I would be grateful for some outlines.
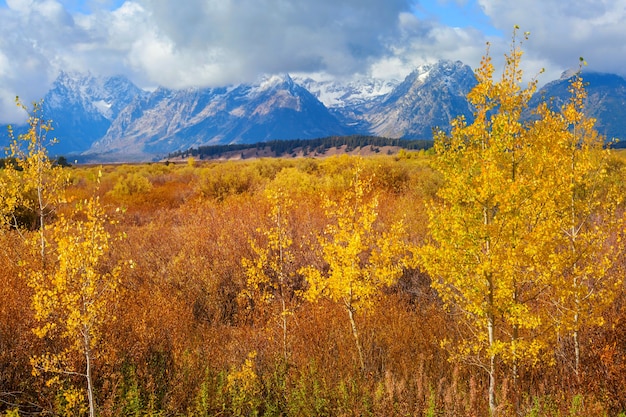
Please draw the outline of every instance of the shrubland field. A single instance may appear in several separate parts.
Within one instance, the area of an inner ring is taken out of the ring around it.
[[[300,270],[308,264],[327,269],[319,241],[330,221],[324,211],[324,198],[338,201],[349,191],[358,166],[361,178],[369,178],[378,200],[372,234],[401,219],[407,230],[401,243],[409,247],[422,244],[427,237],[426,203],[436,195],[441,179],[430,166],[431,155],[404,152],[399,155],[362,158],[345,156],[318,160],[262,159],[242,162],[126,165],[62,168],[69,179],[67,199],[48,220],[53,225],[58,216],[73,209],[73,203],[97,195],[108,216],[116,222],[105,225],[111,236],[125,235],[110,246],[97,271],[109,271],[120,262],[133,261],[122,268],[114,301],[107,309],[93,361],[93,375],[98,415],[426,415],[467,416],[487,414],[487,373],[467,361],[454,361],[444,339],[455,342],[468,337],[458,313],[445,308],[426,275],[418,267],[404,266],[396,281],[375,291],[367,308],[356,310],[365,367],[361,369],[345,307],[328,297],[310,301],[302,293],[309,287]],[[502,380],[496,391],[499,407],[507,416],[516,409],[523,415],[615,415],[626,408],[626,334],[623,286],[617,288],[614,300],[601,314],[604,324],[581,329],[581,378],[574,376],[571,339],[565,336],[549,348],[551,358],[521,367],[514,382],[510,365],[497,364]],[[45,352],[62,352],[71,342],[63,338],[39,338],[31,329],[38,327],[33,310],[33,292],[21,263],[37,261],[26,230],[2,233],[0,332],[0,400],[5,411],[17,407],[25,413],[41,411],[62,415],[79,415],[87,409],[84,376],[54,373],[34,376],[30,359]],[[285,259],[282,295],[274,284],[251,280],[243,261],[260,259],[254,248],[272,248],[266,232],[275,227],[272,209],[288,200],[292,203],[282,215],[291,258]],[[622,185],[625,173],[622,155],[612,155],[612,180]],[[83,372],[85,356],[74,353],[67,358],[63,369]],[[280,201],[270,199],[267,190],[282,189]],[[283,342],[282,317],[287,317],[286,338]],[[56,383],[47,384],[52,374],[62,376]],[[66,399],[78,390],[80,401]]]
[[[626,298],[624,288],[626,161],[623,153],[604,149],[605,142],[584,112],[585,90],[580,74],[571,80],[571,100],[556,109],[542,103],[530,119],[522,117],[536,84],[521,88],[520,51],[514,40],[502,78],[495,82],[488,55],[477,72],[478,84],[468,97],[476,110],[473,122],[456,119],[449,134],[436,133],[433,150],[369,156],[338,155],[321,158],[269,158],[224,162],[194,160],[177,163],[69,167],[49,158],[45,144],[51,125],[40,117],[37,104],[30,113],[30,131],[16,138],[0,171],[0,411],[1,415],[125,416],[624,416],[626,412]]]

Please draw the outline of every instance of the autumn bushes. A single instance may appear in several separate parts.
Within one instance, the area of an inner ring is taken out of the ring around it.
[[[388,241],[408,247],[424,242],[426,235],[426,206],[442,180],[429,166],[432,156],[414,154],[410,157],[332,158],[324,160],[256,161],[186,165],[156,164],[134,166],[78,167],[65,171],[71,179],[66,199],[79,200],[96,193],[115,223],[105,225],[111,236],[121,236],[98,266],[100,272],[112,271],[119,262],[132,260],[134,266],[123,270],[115,299],[107,307],[112,319],[102,324],[98,354],[92,358],[96,410],[99,415],[459,415],[483,415],[488,412],[486,374],[476,367],[450,362],[450,352],[440,344],[445,338],[454,343],[469,337],[454,310],[445,310],[427,275],[408,264],[388,286],[376,287],[366,308],[353,311],[364,363],[362,370],[345,298],[323,297],[313,304],[304,297],[309,287],[303,267],[315,267],[323,278],[331,272],[333,258],[323,259],[323,245],[338,233],[328,229],[329,224],[339,225],[325,207],[324,199],[377,212],[367,239],[387,233],[392,225],[402,220],[406,233]],[[9,229],[4,234],[2,305],[2,396],[6,409],[43,410],[62,415],[76,415],[70,400],[82,397],[82,411],[87,407],[85,385],[81,376],[61,375],[62,385],[45,386],[46,378],[32,376],[30,359],[50,350],[57,351],[68,347],[62,339],[37,339],[30,329],[36,328],[31,301],[33,294],[20,263],[36,262],[25,241]],[[563,363],[540,363],[533,369],[520,371],[517,393],[503,364],[496,365],[504,375],[496,390],[500,410],[512,410],[517,401],[522,414],[551,408],[565,416],[579,393],[586,411],[606,400],[604,411],[619,410],[624,337],[618,330],[626,316],[620,308],[621,288],[613,308],[605,312],[605,326],[581,334],[583,375],[579,384],[572,385],[572,371]],[[223,186],[230,191],[210,196],[201,191],[206,177],[224,169],[220,178],[253,178],[245,190]],[[153,185],[133,194],[113,193],[116,184],[137,174]],[[372,186],[361,203],[350,200],[356,174]],[[371,255],[357,251],[354,261],[364,266]],[[81,370],[85,360],[75,355],[70,363]],[[60,214],[73,212],[70,205],[57,207]],[[48,228],[50,250],[57,247]],[[369,203],[378,194],[377,206]]]
[[[106,291],[117,295],[106,304],[107,318],[99,329],[97,350],[90,358],[97,413],[104,415],[169,412],[184,415],[204,408],[210,414],[225,412],[235,415],[264,410],[302,415],[308,410],[322,410],[329,415],[355,407],[366,410],[372,407],[371,380],[364,384],[344,307],[326,301],[310,305],[301,296],[307,285],[299,269],[307,265],[324,270],[325,262],[318,257],[320,237],[328,221],[322,209],[322,192],[330,198],[340,197],[354,176],[354,167],[360,164],[365,178],[385,164],[405,173],[399,181],[409,181],[413,167],[406,160],[337,158],[325,161],[268,161],[187,166],[159,165],[73,168],[64,172],[70,180],[65,200],[81,202],[96,195],[117,223],[105,223],[107,233],[123,238],[110,245],[95,244],[106,252],[106,258],[93,258],[104,284],[120,262],[130,262],[121,275],[119,285]],[[35,293],[44,294],[57,277],[67,278],[70,270],[57,268],[68,263],[62,257],[79,255],[76,248],[61,246],[65,238],[81,240],[92,232],[71,229],[63,238],[60,219],[45,224],[46,251],[60,254],[41,270],[35,255],[30,255],[30,237],[40,232],[6,230],[3,262],[7,285],[3,286],[2,327],[3,393],[13,393],[7,407],[17,406],[26,411],[29,402],[49,412],[69,415],[87,410],[87,391],[81,375],[87,358],[70,352],[73,341],[45,336],[39,342],[30,329],[37,328],[32,301]],[[254,281],[246,270],[244,258],[257,263],[260,248],[269,246],[277,227],[289,235],[291,256],[283,260],[289,277],[276,286],[263,279]],[[376,334],[360,316],[355,319],[363,322],[363,353],[367,361],[376,362],[377,374],[386,366],[385,351],[394,338],[372,344]],[[64,369],[40,366],[41,376],[33,377],[30,360],[48,352],[65,352]],[[401,196],[390,191],[381,205],[381,217],[392,216],[388,223],[398,220],[392,203]],[[222,194],[207,195],[203,188],[212,174],[224,184]],[[74,219],[73,203],[57,203],[54,209],[63,218]],[[19,265],[30,265],[40,278],[29,288],[29,272]],[[61,384],[46,386],[45,382],[55,375]],[[238,189],[239,178],[247,178],[249,186]],[[39,314],[41,326],[52,316]],[[84,213],[75,218],[76,222],[90,219]],[[285,309],[278,301],[281,287]],[[279,224],[276,209],[283,206]],[[286,327],[281,327],[282,318],[288,319]],[[82,296],[75,288],[71,293]]]

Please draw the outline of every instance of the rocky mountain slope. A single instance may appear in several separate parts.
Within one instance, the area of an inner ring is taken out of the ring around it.
[[[44,100],[44,116],[54,122],[54,134],[60,141],[51,151],[52,155],[85,155],[92,160],[111,161],[151,160],[174,152],[205,145],[220,144],[255,143],[274,140],[305,139],[356,134],[413,139],[430,139],[435,126],[448,131],[452,119],[462,114],[471,121],[472,111],[465,97],[477,81],[471,68],[458,61],[441,61],[435,64],[420,66],[401,82],[374,80],[360,80],[344,83],[298,78],[294,81],[289,75],[267,76],[255,83],[213,88],[194,88],[179,90],[159,88],[151,92],[141,90],[124,77],[96,77],[92,75],[61,73]],[[626,137],[626,81],[615,74],[584,74],[589,96],[587,104],[590,114],[598,119],[598,130],[609,137]],[[568,75],[547,84],[534,96],[531,106],[549,97],[556,106],[568,98]]]
[[[320,101],[305,89],[297,84],[287,75],[267,77],[254,85],[244,84],[230,88],[173,90],[159,88],[151,95],[136,100],[123,110],[103,137],[92,145],[89,153],[112,154],[126,153],[138,157],[142,154],[163,154],[195,146],[212,144],[249,143],[280,139],[304,139],[332,135],[342,135],[351,133],[350,129],[339,122]]]
[[[587,84],[586,89],[588,97],[585,104],[587,115],[596,118],[596,129],[609,140],[620,139],[616,146],[621,147],[626,146],[626,80],[618,75],[602,73],[588,73],[583,75],[583,81]],[[541,100],[549,100],[554,107],[560,107],[570,96],[568,91],[570,78],[573,74],[569,72],[564,72],[560,79],[546,84],[532,99],[529,108],[535,108]]]
[[[126,78],[121,76],[109,77],[98,77],[90,74],[68,73],[62,72],[55,81],[43,100],[43,106],[44,116],[53,121],[53,135],[60,140],[54,147],[54,152],[60,154],[71,154],[78,153],[88,150],[94,142],[103,137],[107,132],[112,122],[116,120],[121,111],[137,98],[144,97],[147,93],[136,86]]]
[[[433,128],[439,128],[448,132],[451,121],[460,114],[471,120],[472,111],[466,99],[467,93],[476,85],[476,78],[471,68],[458,61],[441,61],[437,64],[421,66],[407,76],[405,80],[397,86],[388,94],[368,102],[342,108],[338,111],[348,120],[352,119],[361,122],[368,132],[375,135],[394,138],[431,138]]]

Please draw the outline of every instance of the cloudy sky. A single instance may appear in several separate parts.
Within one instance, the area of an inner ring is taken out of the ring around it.
[[[491,43],[491,54],[498,63],[509,46],[514,25],[532,34],[524,44],[526,72],[533,75],[543,68],[547,71],[539,80],[545,82],[557,78],[563,70],[577,66],[579,56],[584,56],[591,70],[626,74],[626,0],[224,0],[0,0],[0,122],[13,122],[21,117],[14,104],[16,94],[26,102],[41,99],[60,70],[87,71],[102,75],[124,74],[142,88],[152,88],[159,85],[175,88],[190,86],[216,86],[255,80],[261,73],[308,73],[347,79],[358,75],[402,79],[416,66],[442,59],[461,60],[475,69],[485,51],[486,41]]]

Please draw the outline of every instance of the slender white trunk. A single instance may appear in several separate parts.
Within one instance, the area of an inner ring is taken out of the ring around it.
[[[495,289],[493,274],[489,273],[485,277],[488,285],[487,304],[487,322],[488,342],[490,351],[489,356],[489,381],[488,396],[490,415],[492,417],[496,416],[496,401],[495,394],[496,384],[495,353],[492,351],[495,344],[495,327],[494,304],[494,295]],[[492,218],[492,211],[491,207],[484,206],[483,210],[484,220],[484,226],[491,224]],[[488,259],[490,256],[490,241],[488,238],[485,243],[485,254]]]
[[[495,393],[496,381],[495,358],[495,354],[490,352],[489,359],[489,381],[488,396],[490,415],[492,417],[496,416],[496,402]],[[495,342],[493,317],[491,314],[488,320],[488,329],[489,347],[492,348]]]
[[[281,324],[283,336],[283,353],[285,364],[288,360],[288,354],[287,333],[288,329],[287,328],[287,312],[284,294],[283,293],[282,284],[281,286],[281,309],[282,307],[281,316]]]
[[[91,367],[91,358],[90,339],[88,330],[84,328],[83,332],[84,340],[84,351],[86,362],[86,369],[85,374],[87,382],[87,388],[89,408],[89,417],[95,417],[95,403]]]
[[[45,268],[45,256],[46,244],[44,232],[45,230],[45,224],[44,213],[45,207],[43,199],[43,185],[42,170],[41,166],[38,168],[38,178],[37,191],[39,223],[40,253],[42,265],[43,268]],[[37,162],[41,165],[41,162],[42,161]]]
[[[512,348],[513,356],[513,367],[512,371],[513,375],[513,387],[515,395],[515,410],[519,415],[520,409],[520,400],[519,373],[519,368],[516,349],[519,338],[519,328],[516,324],[513,327],[513,350]]]
[[[348,313],[354,339],[358,355],[360,366],[361,371],[364,372],[365,370],[365,363],[362,348],[360,341],[358,329],[354,317],[354,308],[347,303],[346,302],[346,306]]]
[[[571,186],[570,195],[571,226],[570,231],[570,239],[571,251],[573,259],[576,259],[578,250],[577,252],[576,244],[579,227],[577,229],[576,203],[574,189],[575,182],[574,177],[576,170],[576,161],[575,157],[576,153],[573,148],[571,158],[571,178],[570,182]],[[579,322],[579,308],[580,300],[578,294],[578,289],[580,284],[577,276],[573,276],[573,286],[575,297],[574,303],[575,304],[573,340],[574,344],[574,371],[578,383],[579,381],[580,347],[578,330]],[[577,263],[575,261],[572,269],[575,275]],[[576,127],[574,127],[574,137],[577,137]]]
[[[579,316],[577,311],[574,317],[575,324],[575,328],[573,332],[574,352],[575,357],[574,360],[575,361],[574,366],[574,370],[577,382],[580,382],[580,345],[578,327],[578,322]]]

